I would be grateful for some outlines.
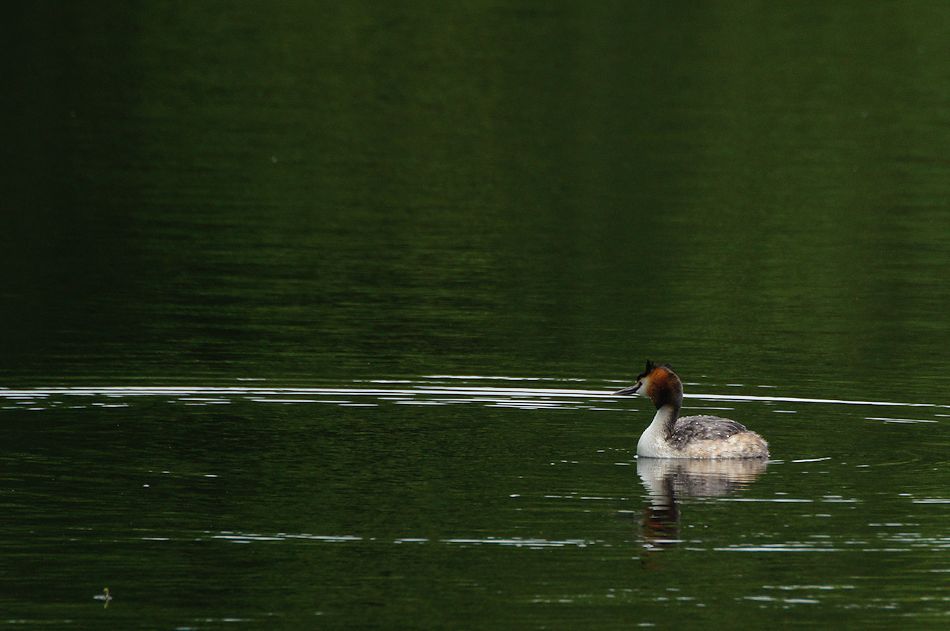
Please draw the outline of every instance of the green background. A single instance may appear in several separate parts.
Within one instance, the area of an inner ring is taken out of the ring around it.
[[[398,380],[424,387],[427,375],[540,378],[552,389],[608,390],[638,372],[646,358],[672,362],[694,393],[950,404],[950,161],[950,6],[927,2],[465,2],[162,2],[14,3],[0,9],[4,75],[0,267],[0,387],[230,386],[250,377],[274,386],[354,387],[354,380]],[[698,501],[679,524],[716,533],[661,552],[661,577],[641,553],[645,489],[631,464],[634,441],[651,414],[644,402],[603,402],[620,416],[582,407],[495,410],[481,405],[269,406],[239,397],[220,407],[185,407],[171,394],[129,399],[129,408],[78,407],[67,395],[29,412],[12,397],[0,415],[7,448],[0,454],[4,621],[63,621],[96,627],[105,615],[123,616],[123,628],[217,627],[229,616],[257,625],[516,628],[761,623],[793,610],[787,623],[934,624],[947,614],[937,553],[946,548],[946,408],[859,408],[824,404],[738,403],[730,413],[770,439],[776,460],[748,491],[761,499],[781,492],[817,504],[801,514],[778,502]],[[834,551],[775,555],[716,552],[752,539],[794,547],[813,535],[829,539]],[[363,537],[357,542],[286,539],[230,546],[213,538],[223,532]],[[601,542],[539,549],[445,541],[518,537]],[[798,593],[788,586],[814,585],[817,603],[743,599]],[[619,498],[591,513],[586,501],[545,498],[573,493]],[[117,598],[104,613],[90,597],[107,583]],[[816,507],[828,497],[857,500],[833,510]],[[176,480],[147,498],[164,469]],[[427,537],[430,544],[393,544],[398,537]],[[168,550],[143,540],[169,537]],[[832,459],[793,467],[791,459]]]

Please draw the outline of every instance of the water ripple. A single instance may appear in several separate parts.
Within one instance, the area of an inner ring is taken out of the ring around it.
[[[96,386],[19,389],[0,388],[0,398],[16,406],[28,406],[32,409],[55,407],[65,400],[73,401],[78,398],[107,398],[113,401],[91,403],[99,407],[129,405],[121,400],[145,397],[165,397],[186,405],[220,405],[239,400],[282,405],[327,404],[343,406],[376,405],[365,400],[392,401],[401,405],[428,405],[481,404],[494,407],[526,409],[584,409],[602,411],[626,409],[632,399],[617,396],[614,391],[555,387],[546,388],[515,385],[443,385],[426,381],[390,380],[373,380],[355,387],[267,387],[258,385],[216,386]],[[748,402],[817,404],[908,408],[950,408],[948,405],[923,402],[904,402],[728,394],[693,392],[685,395],[687,399],[709,402]],[[431,376],[430,379],[466,381],[538,382],[544,378],[524,377],[444,376]],[[877,416],[869,416],[865,419],[894,423],[940,423],[935,419]],[[578,378],[558,381],[574,383],[584,381]],[[791,413],[795,411],[782,409],[775,412]],[[611,407],[621,401],[623,406]]]

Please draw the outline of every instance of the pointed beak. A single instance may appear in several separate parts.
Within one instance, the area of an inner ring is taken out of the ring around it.
[[[633,385],[614,392],[615,395],[635,395],[637,390],[637,385]]]

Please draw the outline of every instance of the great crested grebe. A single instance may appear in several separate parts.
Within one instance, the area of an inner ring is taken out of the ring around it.
[[[652,422],[642,434],[637,444],[637,455],[641,457],[658,458],[765,458],[769,456],[767,443],[763,438],[736,421],[720,417],[704,415],[679,417],[683,399],[683,387],[679,378],[668,364],[657,365],[648,360],[644,372],[638,375],[635,385],[619,390],[614,394],[625,395],[641,394],[650,398],[657,410]]]

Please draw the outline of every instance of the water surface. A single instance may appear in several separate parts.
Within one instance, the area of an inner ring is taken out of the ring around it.
[[[484,2],[447,7],[312,3],[27,5],[2,8],[5,77],[4,222],[0,235],[0,514],[0,625],[88,628],[628,628],[632,626],[946,626],[947,602],[950,250],[948,9],[934,3],[731,4]],[[769,439],[773,459],[762,466],[639,462],[633,453],[650,415],[647,402],[611,396],[648,359],[671,362],[687,384],[688,409],[737,418]]]
[[[605,626],[664,623],[679,616],[712,622],[763,623],[778,616],[797,624],[880,620],[883,614],[935,624],[945,615],[946,523],[945,447],[930,443],[934,425],[946,421],[950,406],[879,401],[813,400],[782,396],[773,388],[695,384],[685,407],[736,416],[769,435],[776,458],[768,462],[637,461],[635,439],[651,413],[647,402],[611,396],[612,384],[542,379],[440,378],[364,381],[327,387],[272,387],[260,382],[211,387],[66,387],[0,391],[10,439],[4,458],[7,524],[1,533],[10,559],[4,581],[6,621],[86,624],[112,615],[125,625],[217,628],[232,620],[260,625],[360,624],[390,626],[570,626],[592,618]],[[103,612],[91,598],[106,583],[115,598]],[[816,422],[826,427],[820,436],[809,435]],[[848,438],[862,434],[861,448]]]

